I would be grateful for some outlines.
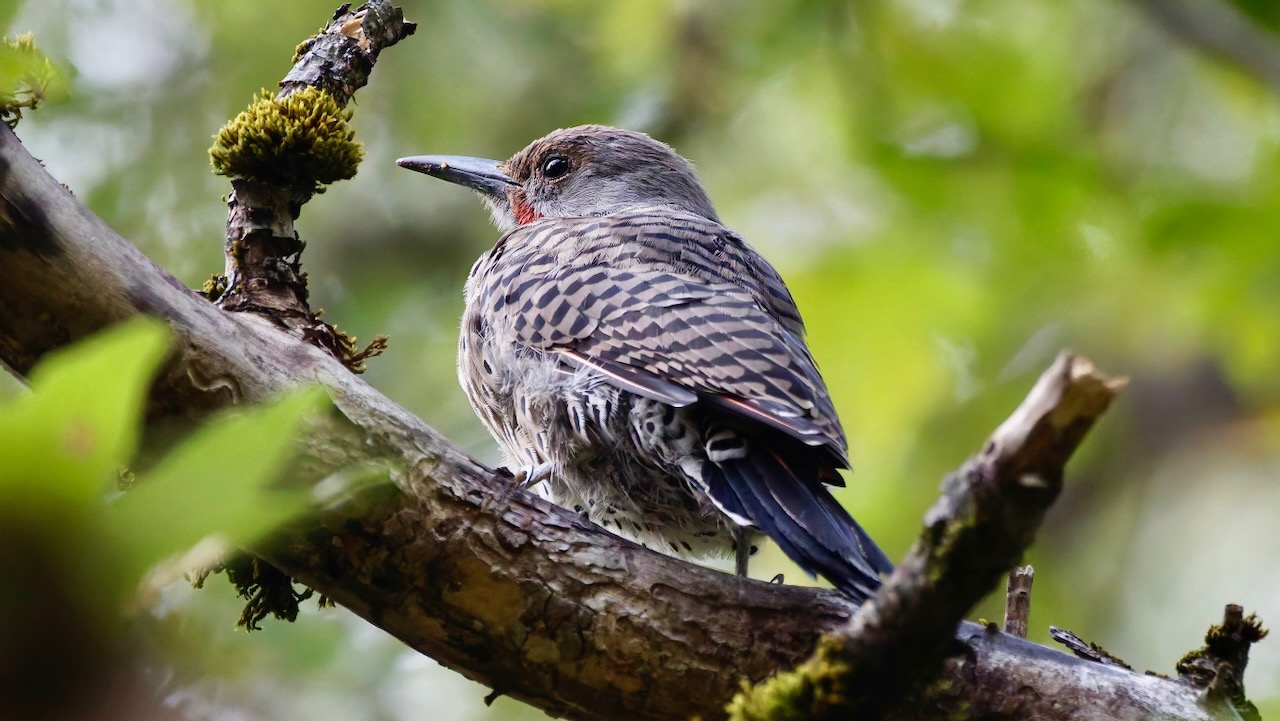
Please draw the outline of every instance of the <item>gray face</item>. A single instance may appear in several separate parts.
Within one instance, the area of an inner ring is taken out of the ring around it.
[[[417,156],[396,161],[402,166],[470,187],[480,193],[498,226],[504,230],[541,218],[578,217],[609,214],[632,206],[665,205],[719,222],[713,207],[689,163],[668,146],[640,133],[602,126],[581,126],[556,131],[534,142],[503,163],[481,159],[446,156]]]

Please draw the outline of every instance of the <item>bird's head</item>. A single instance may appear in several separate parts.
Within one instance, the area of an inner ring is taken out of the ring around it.
[[[717,215],[691,164],[668,146],[640,132],[595,125],[557,130],[533,142],[505,162],[462,156],[413,156],[396,160],[400,166],[468,187],[479,193],[491,211],[495,224],[504,231],[542,218],[599,216],[638,206],[666,205],[718,221]]]

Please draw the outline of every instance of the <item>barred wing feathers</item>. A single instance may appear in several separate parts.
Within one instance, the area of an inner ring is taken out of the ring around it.
[[[568,364],[595,368],[624,390],[682,407],[701,400],[733,414],[766,424],[806,444],[827,448],[836,463],[847,468],[846,442],[824,384],[800,335],[804,330],[791,297],[771,267],[721,225],[664,210],[660,213],[635,212],[602,218],[548,219],[517,228],[502,239],[485,262],[483,297],[493,299],[485,317],[518,345],[560,354]]]

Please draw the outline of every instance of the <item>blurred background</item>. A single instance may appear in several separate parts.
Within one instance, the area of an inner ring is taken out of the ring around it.
[[[354,125],[368,155],[357,177],[314,199],[299,221],[315,306],[361,340],[389,333],[391,350],[370,363],[367,380],[489,463],[498,458],[454,381],[454,352],[462,283],[471,262],[497,238],[480,204],[467,191],[396,168],[394,158],[423,152],[507,157],[548,130],[592,121],[646,130],[694,160],[723,219],[777,265],[807,318],[811,343],[849,434],[856,471],[840,497],[893,558],[904,554],[944,474],[975,451],[1062,347],[1078,350],[1134,384],[1085,444],[1028,560],[1036,567],[1031,638],[1046,643],[1049,624],[1068,628],[1139,667],[1168,673],[1232,601],[1280,625],[1280,5],[1264,0],[1027,0],[1017,3],[976,0],[618,0],[404,0],[418,34],[384,53],[355,107]],[[192,287],[222,269],[225,180],[211,175],[206,150],[216,129],[287,72],[294,47],[332,15],[330,0],[268,4],[240,0],[2,0],[0,29],[35,32],[39,47],[70,72],[70,99],[30,114],[17,129],[26,146],[115,229]],[[505,698],[485,707],[486,690],[423,658],[341,609],[307,609],[294,624],[270,621],[252,635],[232,628],[242,602],[216,577],[202,591],[174,581],[129,619],[129,632],[146,651],[150,677],[177,719],[538,719],[543,714]],[[1257,646],[1245,680],[1264,716],[1280,714],[1280,638]],[[770,546],[752,571],[808,581]],[[1003,590],[973,615],[1000,618]]]

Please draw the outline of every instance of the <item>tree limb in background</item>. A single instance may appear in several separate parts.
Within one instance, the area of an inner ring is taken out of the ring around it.
[[[1241,11],[1223,0],[1133,0],[1136,4],[1169,33],[1196,47],[1239,66],[1280,94],[1280,37],[1250,21]]]
[[[980,594],[1019,556],[1060,482],[1059,468],[1100,409],[1053,392],[1081,379],[1078,362],[1058,362],[1024,407],[992,437],[998,441],[954,475],[909,559],[851,626],[856,609],[832,592],[741,579],[644,550],[534,496],[511,493],[508,483],[352,374],[338,359],[257,314],[224,312],[159,268],[60,187],[7,128],[0,128],[0,360],[22,375],[44,354],[124,318],[143,312],[167,319],[181,341],[168,372],[152,388],[150,421],[157,425],[237,402],[258,402],[300,384],[319,383],[329,391],[339,412],[305,438],[308,470],[316,479],[357,466],[381,467],[397,482],[360,491],[257,551],[274,564],[411,646],[464,675],[554,714],[574,719],[719,718],[742,678],[757,683],[806,659],[824,634],[828,670],[865,669],[867,654],[918,659],[926,666],[914,671],[899,662],[873,676],[901,688],[925,684],[920,692],[870,703],[902,702],[893,712],[902,718],[948,718],[961,705],[970,718],[1007,718],[1012,709],[1073,712],[1040,718],[1109,718],[1125,715],[1208,720],[1197,689],[1181,682],[1117,671],[970,624],[955,625],[972,600],[940,598],[942,584]],[[923,619],[920,628],[891,628],[891,620]],[[987,510],[1029,509],[1028,518]],[[920,675],[931,664],[942,669],[932,680]]]

